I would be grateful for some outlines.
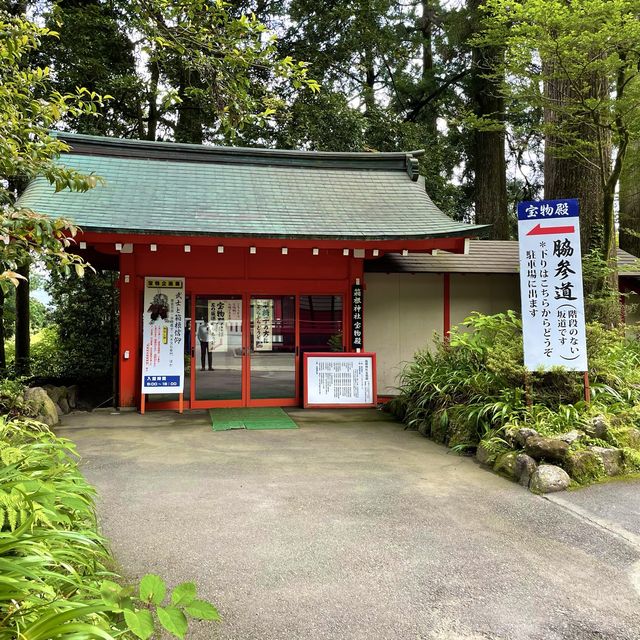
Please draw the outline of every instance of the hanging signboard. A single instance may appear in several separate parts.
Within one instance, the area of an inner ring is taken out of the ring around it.
[[[253,346],[254,351],[273,351],[273,299],[253,299],[254,311]]]
[[[363,316],[362,311],[363,307],[362,300],[362,286],[358,284],[352,286],[352,349],[361,349],[363,345]]]
[[[334,353],[305,353],[304,358],[304,407],[316,408],[347,407],[375,407],[377,402],[376,389],[376,361],[374,353],[345,353],[338,355]]]
[[[531,371],[559,366],[576,371],[587,371],[587,361],[578,201],[573,199],[518,203],[518,223],[521,295],[525,368]]]
[[[209,336],[208,345],[208,350],[214,352],[225,352],[228,350],[230,334],[239,334],[241,330],[242,300],[224,299],[225,300],[209,299],[208,310],[208,332]]]
[[[184,321],[185,307],[184,278],[167,278],[145,277],[143,323],[142,394],[175,393],[182,393],[184,384]]]

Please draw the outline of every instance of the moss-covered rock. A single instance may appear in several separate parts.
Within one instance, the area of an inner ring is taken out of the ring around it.
[[[431,421],[428,419],[423,419],[418,425],[418,432],[423,436],[428,438],[431,434]]]
[[[521,452],[516,458],[516,467],[515,471],[518,481],[522,486],[527,487],[529,486],[531,478],[538,466],[535,460],[530,456]]]
[[[495,458],[495,454],[488,449],[483,442],[480,442],[477,448],[476,453],[476,458],[479,463],[485,465],[491,466]]]
[[[496,461],[493,468],[495,472],[514,481],[519,481],[519,471],[517,462],[518,452],[510,451],[499,456]]]
[[[527,439],[525,447],[525,452],[537,461],[556,462],[561,462],[565,459],[569,449],[569,445],[561,439],[541,436],[533,436]]]
[[[569,453],[565,461],[565,468],[573,480],[580,484],[588,484],[598,480],[605,476],[605,471],[604,466],[600,457],[590,450],[580,450]]]
[[[624,473],[640,473],[640,453],[638,450],[626,447],[622,449],[622,453],[623,467]]]
[[[640,450],[640,429],[633,427],[627,428],[618,428],[610,434],[615,438],[616,443],[621,447]]]
[[[447,411],[437,411],[432,415],[430,432],[433,440],[442,444],[447,444],[448,439],[449,421],[449,417]]]
[[[469,424],[470,423],[459,415],[454,415],[454,417],[449,420],[448,437],[448,446],[451,447],[462,445],[476,446],[478,444],[479,440],[476,427]]]
[[[44,389],[40,387],[34,387],[25,389],[25,400],[33,409],[36,414],[36,419],[50,427],[56,425],[59,421],[58,411],[55,404]]]
[[[609,476],[615,476],[623,474],[623,454],[621,449],[610,447],[604,447],[594,446],[589,449],[598,457],[599,457],[602,462],[605,474]]]
[[[570,484],[570,477],[563,469],[557,466],[544,464],[539,466],[533,474],[529,486],[530,490],[534,493],[543,494],[562,491],[568,488]]]
[[[602,415],[598,415],[591,419],[584,428],[586,434],[591,437],[599,439],[606,439],[608,430],[609,430],[610,426],[606,416]]]

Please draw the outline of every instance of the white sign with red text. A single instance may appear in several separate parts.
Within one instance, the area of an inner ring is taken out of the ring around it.
[[[558,365],[574,371],[587,371],[587,359],[578,200],[574,199],[525,202],[518,203],[518,225],[522,314],[525,367],[530,371],[546,370]]]

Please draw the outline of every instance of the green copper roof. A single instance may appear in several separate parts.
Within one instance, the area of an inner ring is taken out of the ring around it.
[[[119,140],[59,133],[73,148],[58,161],[82,172],[100,175],[106,183],[86,193],[55,192],[43,177],[33,181],[21,197],[20,204],[42,213],[70,218],[86,231],[186,234],[226,236],[383,240],[477,235],[481,228],[454,221],[439,210],[426,193],[424,181],[417,176],[417,153],[325,153],[234,148]]]

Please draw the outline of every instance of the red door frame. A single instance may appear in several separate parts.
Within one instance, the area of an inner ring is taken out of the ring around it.
[[[301,406],[302,400],[301,394],[302,358],[300,351],[300,297],[304,295],[342,296],[342,323],[345,348],[349,347],[346,338],[349,334],[350,328],[348,324],[349,317],[351,280],[344,280],[342,290],[336,290],[334,282],[328,286],[323,282],[303,280],[291,282],[291,287],[278,286],[274,289],[269,285],[270,281],[240,280],[232,280],[220,281],[220,286],[214,294],[201,291],[187,278],[185,283],[186,295],[190,300],[191,333],[190,376],[190,398],[184,401],[184,409],[232,408],[239,407]],[[197,360],[195,326],[196,297],[214,297],[217,296],[241,296],[243,309],[242,350],[242,391],[240,400],[199,400],[195,399],[197,368]],[[251,298],[261,296],[293,296],[295,300],[295,398],[285,398],[252,399],[250,395],[251,375],[251,361],[250,302]],[[179,400],[157,402],[146,402],[145,410],[179,410]]]

